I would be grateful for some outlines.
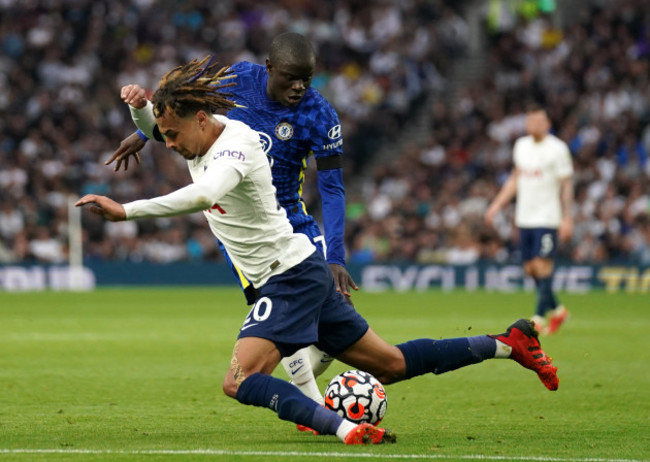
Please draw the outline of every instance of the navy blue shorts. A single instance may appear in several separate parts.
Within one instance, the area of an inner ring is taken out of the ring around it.
[[[227,263],[244,294],[248,305],[252,305],[260,295],[256,289],[233,262],[222,243],[218,239],[217,242]],[[318,225],[311,219],[298,224],[294,225],[294,233],[301,233],[307,235],[320,252],[325,256],[324,237]]]
[[[555,257],[557,250],[557,229],[549,228],[520,228],[520,245],[523,262],[531,260],[536,257],[552,259]]]
[[[335,358],[363,336],[369,327],[366,321],[345,299],[336,289],[331,272],[321,252],[316,252],[299,264],[282,274],[270,278],[268,282],[258,289],[259,297],[246,318],[240,330],[238,338],[249,337],[264,338],[274,342],[283,357],[289,356],[298,350],[312,344]]]

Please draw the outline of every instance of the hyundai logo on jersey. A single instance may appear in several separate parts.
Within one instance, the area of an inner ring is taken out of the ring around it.
[[[331,139],[336,139],[341,137],[341,125],[339,124],[331,128],[328,132],[328,137]]]

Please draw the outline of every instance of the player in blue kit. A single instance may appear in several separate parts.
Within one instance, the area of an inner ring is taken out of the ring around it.
[[[276,36],[271,44],[269,57],[264,66],[247,62],[239,62],[230,67],[232,78],[231,97],[237,106],[228,110],[228,118],[242,121],[258,132],[263,148],[269,159],[279,202],[286,212],[294,231],[307,235],[326,258],[338,289],[350,300],[350,287],[356,291],[357,287],[345,268],[345,251],[343,242],[345,219],[345,197],[342,168],[343,140],[340,122],[336,111],[318,91],[310,87],[316,61],[315,53],[310,43],[304,36],[294,33],[287,33]],[[307,395],[322,404],[323,399],[314,379],[331,364],[332,357],[310,347],[282,360],[282,364],[294,383]],[[315,220],[307,211],[301,196],[305,170],[310,154],[315,158],[323,214],[324,236]],[[140,129],[122,142],[108,164],[117,159],[116,171],[124,160],[127,169],[129,155],[137,154],[147,138]],[[258,295],[256,289],[233,263],[221,242],[221,248],[237,280],[244,291],[249,305],[254,303]],[[141,109],[146,104],[145,91],[138,86],[130,84],[121,91],[127,102]],[[156,127],[138,127],[152,133],[157,141],[165,141]],[[134,119],[143,120],[136,110]]]
[[[175,216],[202,211],[214,235],[223,243],[234,262],[259,291],[259,296],[240,329],[223,386],[224,393],[243,404],[269,408],[282,419],[312,428],[321,434],[338,436],[345,444],[376,444],[395,441],[395,434],[367,423],[357,425],[321,406],[288,383],[270,375],[281,359],[308,345],[314,344],[346,364],[369,372],[386,385],[428,373],[440,374],[492,358],[509,358],[534,371],[549,390],[556,390],[559,385],[556,368],[541,347],[531,321],[522,319],[514,323],[503,334],[444,339],[419,339],[392,346],[378,336],[336,288],[332,274],[323,257],[306,235],[294,232],[283,208],[278,205],[270,168],[255,132],[245,124],[214,113],[219,109],[234,105],[219,89],[225,75],[206,59],[172,69],[164,76],[152,98],[153,112],[148,113],[166,139],[166,145],[186,159],[193,183],[164,196],[120,204],[105,196],[85,195],[75,206],[89,205],[91,212],[112,221]]]

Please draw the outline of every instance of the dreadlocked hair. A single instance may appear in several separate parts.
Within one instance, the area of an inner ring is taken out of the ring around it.
[[[220,109],[230,109],[238,106],[228,98],[233,96],[233,93],[221,92],[221,89],[235,85],[235,82],[224,82],[237,76],[227,71],[227,67],[216,70],[217,63],[212,56],[207,56],[200,61],[193,60],[187,64],[179,66],[169,71],[161,78],[158,88],[152,96],[153,109],[155,117],[160,117],[169,112],[181,118],[201,110],[211,113],[215,113]]]

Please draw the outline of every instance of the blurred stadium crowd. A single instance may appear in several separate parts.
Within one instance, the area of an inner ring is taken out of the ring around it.
[[[512,143],[524,133],[525,104],[533,100],[544,103],[552,120],[555,134],[568,143],[575,161],[575,229],[572,241],[561,249],[560,258],[577,262],[610,262],[650,265],[650,69],[650,3],[646,0],[626,0],[618,2],[600,2],[604,8],[589,8],[577,23],[563,30],[556,27],[547,15],[517,16],[492,29],[486,77],[465,89],[459,99],[450,105],[439,99],[431,108],[431,137],[423,144],[408,144],[392,163],[378,167],[359,197],[349,198],[348,242],[352,261],[400,260],[468,264],[480,260],[519,261],[517,232],[513,225],[514,203],[499,219],[496,229],[486,228],[481,217],[512,169]]]
[[[610,9],[592,8],[579,24],[560,30],[547,16],[512,13],[511,20],[490,25],[488,74],[453,101],[426,96],[446,94],[451,66],[465,55],[469,39],[468,25],[456,9],[466,2],[435,0],[352,0],[218,1],[208,7],[204,1],[0,0],[0,262],[60,262],[67,259],[67,202],[86,193],[106,194],[123,201],[164,194],[189,182],[181,157],[167,154],[163,145],[149,142],[142,154],[143,164],[118,173],[103,164],[133,127],[127,109],[119,100],[119,87],[134,82],[153,89],[162,73],[182,62],[214,52],[224,65],[242,60],[263,63],[271,37],[288,29],[307,35],[317,47],[319,62],[313,83],[337,108],[344,128],[348,204],[347,245],[350,262],[410,260],[421,262],[470,263],[482,258],[509,261],[517,258],[511,208],[502,216],[495,231],[482,225],[482,213],[510,171],[512,141],[523,132],[523,107],[530,97],[546,102],[557,134],[571,146],[576,168],[575,236],[562,255],[581,262],[620,261],[650,264],[650,167],[646,159],[650,146],[650,68],[650,3],[646,0],[622,0]],[[109,224],[85,213],[84,256],[89,259],[161,262],[222,259],[202,216]],[[388,164],[373,166],[373,155],[385,140],[397,138],[426,101],[435,101],[430,108],[430,136],[424,143],[406,143]],[[307,188],[308,209],[318,209],[313,185]]]

